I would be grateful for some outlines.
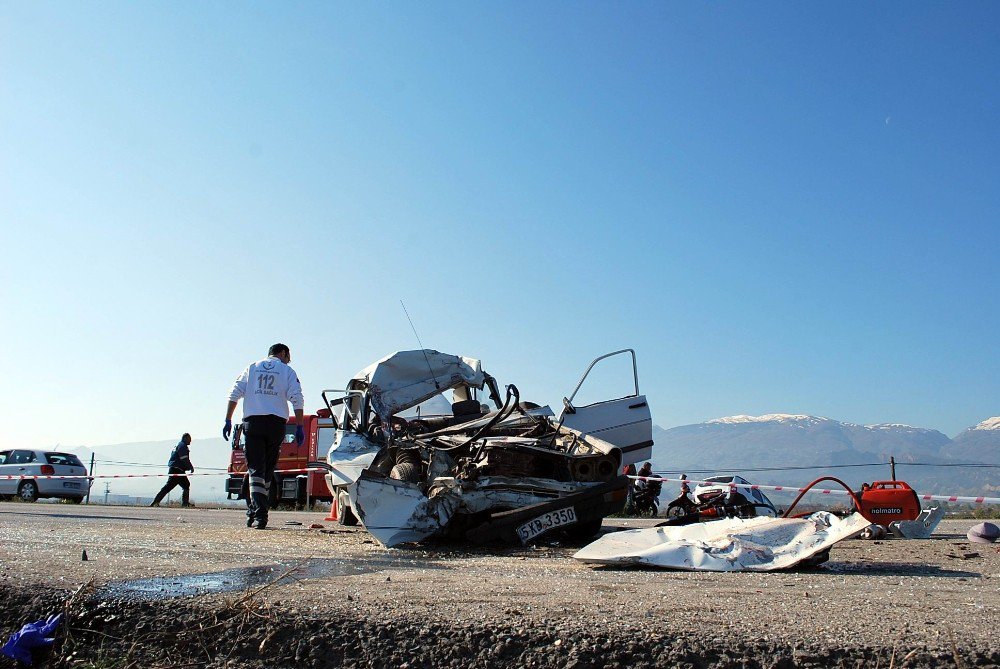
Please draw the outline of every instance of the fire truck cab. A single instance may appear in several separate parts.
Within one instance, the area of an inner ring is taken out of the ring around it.
[[[276,467],[276,474],[270,490],[271,507],[283,503],[305,504],[307,499],[310,503],[317,500],[329,502],[333,499],[325,478],[325,471],[288,471],[293,470],[304,470],[310,467],[326,467],[325,461],[334,439],[335,425],[327,409],[321,409],[317,413],[304,416],[305,440],[301,446],[297,445],[295,439],[296,426],[294,418],[289,418]],[[237,423],[233,432],[226,490],[228,499],[245,499],[247,495],[245,480],[246,469],[245,442],[242,423]]]

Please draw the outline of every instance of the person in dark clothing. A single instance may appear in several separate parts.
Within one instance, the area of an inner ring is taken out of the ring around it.
[[[180,441],[173,450],[168,461],[168,474],[171,475],[166,483],[157,494],[150,506],[154,507],[158,506],[162,500],[174,487],[178,486],[182,487],[182,507],[188,507],[195,506],[189,502],[190,482],[183,474],[195,471],[190,459],[190,453],[189,446],[192,440],[190,434],[184,433]]]

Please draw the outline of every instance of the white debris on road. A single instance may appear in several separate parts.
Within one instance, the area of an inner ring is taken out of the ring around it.
[[[833,545],[858,533],[872,524],[857,512],[843,519],[827,512],[818,512],[803,518],[781,518],[759,517],[745,519],[733,518],[681,526],[657,527],[606,534],[577,552],[573,557],[583,562],[599,564],[647,566],[660,568],[701,571],[770,571],[786,569],[808,561],[830,549]]]

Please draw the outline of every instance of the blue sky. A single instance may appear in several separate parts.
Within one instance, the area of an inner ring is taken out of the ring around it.
[[[201,438],[218,432],[231,379],[274,341],[288,342],[310,403],[386,352],[417,347],[398,301],[404,300],[426,347],[480,357],[493,374],[537,401],[559,403],[593,356],[633,346],[656,423],[668,427],[738,413],[811,413],[859,423],[902,422],[954,433],[1000,412],[998,233],[1000,9],[995,3],[845,3],[834,7],[781,3],[0,3],[0,10],[0,338],[7,355],[0,403],[17,424],[4,429],[4,442],[42,446],[164,439],[186,430]],[[594,399],[627,386],[626,369],[610,368],[591,391]]]

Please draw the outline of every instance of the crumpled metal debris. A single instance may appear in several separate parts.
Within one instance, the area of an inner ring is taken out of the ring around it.
[[[819,564],[827,559],[829,549],[835,544],[860,532],[872,524],[857,512],[843,519],[827,512],[818,512],[802,518],[733,518],[682,526],[646,528],[605,534],[576,553],[573,557],[583,562],[598,564],[644,566],[670,569],[725,572],[734,571],[770,571],[790,568],[802,564]]]
[[[923,509],[915,520],[903,521],[896,521],[889,524],[888,530],[894,537],[908,539],[928,539],[931,535],[945,514],[943,507],[938,506],[930,509]]]
[[[564,532],[582,537],[596,534],[604,517],[623,508],[629,482],[621,473],[622,467],[648,455],[652,448],[651,419],[645,398],[640,395],[633,350],[622,350],[597,359],[620,354],[632,355],[635,394],[585,406],[573,406],[570,395],[557,419],[550,408],[522,401],[515,385],[507,385],[504,399],[496,380],[484,371],[478,359],[426,350],[396,352],[357,373],[343,391],[324,391],[323,396],[337,429],[328,457],[328,484],[337,497],[340,522],[351,524],[359,521],[385,547],[436,537],[452,537],[480,543],[495,541],[530,543],[549,533]],[[344,393],[334,400],[329,393]]]

